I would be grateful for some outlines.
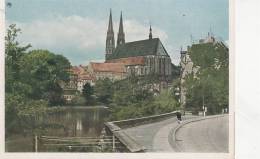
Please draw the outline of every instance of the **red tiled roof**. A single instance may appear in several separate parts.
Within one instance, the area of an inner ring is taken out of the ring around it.
[[[91,62],[90,64],[94,72],[107,72],[120,73],[124,73],[125,71],[125,67],[123,63],[95,63]]]
[[[80,74],[85,74],[86,72],[84,66],[80,65],[81,66],[72,66],[71,71],[75,74],[79,75]]]
[[[112,63],[123,63],[125,65],[144,65],[145,61],[145,58],[141,56],[137,57],[133,57],[123,58],[118,59],[108,60],[105,62]]]

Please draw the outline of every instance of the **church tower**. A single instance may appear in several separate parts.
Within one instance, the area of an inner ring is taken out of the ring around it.
[[[115,48],[114,32],[113,29],[112,14],[111,8],[110,10],[109,23],[107,32],[106,43],[106,57],[113,53],[113,52]]]
[[[123,21],[122,16],[122,12],[121,10],[120,22],[119,26],[119,30],[117,40],[117,46],[123,44],[125,44],[125,35],[123,29]]]

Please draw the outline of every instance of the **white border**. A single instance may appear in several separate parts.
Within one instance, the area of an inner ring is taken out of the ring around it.
[[[4,110],[4,97],[5,87],[4,67],[5,69],[4,59],[5,55],[4,50],[5,46],[4,42],[5,30],[5,5],[4,0],[0,0],[0,143],[0,155],[2,158],[2,154],[4,151],[4,135],[5,129],[4,124],[5,126],[4,121],[5,117],[3,116],[5,115]]]
[[[0,85],[1,90],[0,99],[1,99],[0,104],[1,105],[0,110],[1,114],[0,117],[1,121],[0,127],[1,133],[0,142],[1,140],[0,149],[1,152],[0,155],[1,158],[39,158],[37,159],[45,158],[51,158],[55,159],[60,158],[79,158],[77,159],[86,158],[95,158],[93,159],[102,158],[133,158],[140,158],[161,159],[165,159],[169,158],[170,159],[174,158],[179,159],[191,158],[193,159],[197,158],[202,159],[219,158],[217,159],[224,158],[234,158],[234,103],[235,105],[234,96],[234,85],[235,87],[234,78],[235,68],[234,63],[235,65],[234,56],[234,29],[233,31],[234,25],[234,7],[235,5],[234,0],[229,0],[229,22],[230,20],[229,27],[229,40],[230,62],[230,100],[229,98],[230,106],[230,124],[229,128],[230,136],[229,138],[230,152],[229,154],[215,153],[138,153],[140,154],[132,153],[115,153],[75,153],[31,153],[5,153],[4,150],[4,81],[4,48],[5,22],[4,9],[5,5],[4,0],[0,0],[1,4],[0,5],[1,10],[0,25],[1,29],[0,36],[1,36],[0,43],[1,59],[0,61],[1,65],[0,70],[1,68]]]

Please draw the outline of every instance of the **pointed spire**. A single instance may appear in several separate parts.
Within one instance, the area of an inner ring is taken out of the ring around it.
[[[119,33],[123,33],[123,23],[122,16],[122,12],[121,10],[120,20]]]
[[[114,32],[113,29],[112,13],[111,8],[110,10],[109,21],[107,33],[106,42],[106,57],[110,54],[112,54],[115,48]]]
[[[113,27],[112,16],[112,12],[110,8],[109,22],[108,28],[108,32],[111,31],[113,32]]]
[[[152,32],[151,23],[150,26],[150,30],[149,35],[149,39],[152,39]]]
[[[125,35],[123,29],[123,24],[122,11],[121,12],[120,19],[119,28],[117,41],[117,45],[124,44],[125,42]]]

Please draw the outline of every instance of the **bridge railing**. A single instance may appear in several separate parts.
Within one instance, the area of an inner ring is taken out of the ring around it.
[[[159,121],[164,120],[173,116],[175,116],[178,111],[173,111],[173,112],[162,114],[144,117],[131,119],[123,120],[108,122],[105,123],[105,127],[107,134],[115,136],[115,137],[121,144],[121,145],[125,146],[128,151],[133,152],[143,152],[145,151],[145,147],[144,147],[137,142],[123,131],[123,129],[140,125],[150,123]]]

